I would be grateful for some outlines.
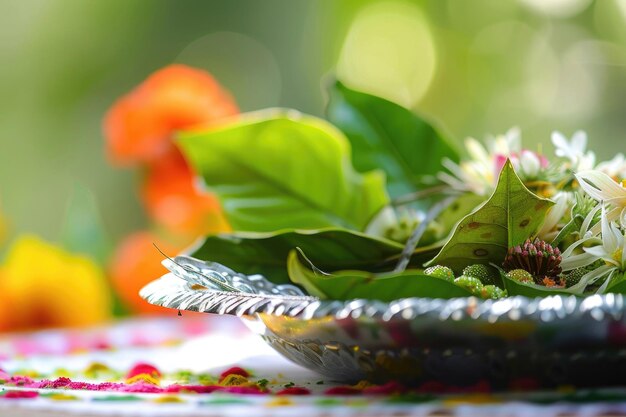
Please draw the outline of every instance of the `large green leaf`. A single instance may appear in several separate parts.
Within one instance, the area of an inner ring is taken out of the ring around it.
[[[441,298],[447,299],[457,297],[466,297],[472,295],[469,291],[450,282],[440,278],[424,275],[421,270],[407,270],[399,274],[377,275],[364,271],[339,271],[330,275],[323,273],[312,266],[304,266],[296,250],[289,253],[288,262],[289,275],[292,281],[301,286],[310,294],[324,299],[341,300],[347,300],[359,298],[372,299],[383,301],[391,301],[402,298],[414,297]]]
[[[288,230],[271,233],[238,232],[205,237],[200,244],[190,251],[189,255],[199,259],[213,261],[224,264],[237,271],[246,274],[261,274],[275,283],[284,283],[289,282],[287,270],[287,257],[290,251],[297,247],[301,248],[319,267],[325,270],[358,269],[375,272],[393,269],[403,248],[400,243],[344,229],[331,228],[320,230]],[[440,247],[418,248],[411,260],[410,266],[419,267],[426,260],[433,256],[432,252],[438,250]]]
[[[296,228],[313,229],[334,226],[363,230],[373,215],[388,203],[384,175],[378,171],[360,174],[353,170],[350,160],[350,144],[341,132],[325,121],[291,111],[264,111],[243,116],[234,123],[207,131],[182,134],[178,142],[186,157],[205,182],[220,198],[228,218],[235,230],[262,232]]]
[[[440,264],[450,267],[458,273],[466,266],[471,264],[492,262],[499,265],[504,259],[508,248],[522,243],[527,239],[535,235],[542,225],[548,210],[554,203],[547,199],[538,197],[527,189],[516,174],[510,162],[507,161],[500,174],[497,186],[491,197],[476,210],[462,219],[457,226],[452,236],[439,253],[429,264]]]
[[[416,190],[422,186],[426,176],[434,176],[441,168],[441,161],[445,157],[455,161],[459,159],[457,150],[452,140],[425,120],[403,107],[379,97],[352,90],[339,82],[335,82],[330,88],[327,112],[328,119],[342,130],[351,141],[354,155],[353,159],[356,170],[367,171],[378,168],[385,169],[391,194],[396,196]]]

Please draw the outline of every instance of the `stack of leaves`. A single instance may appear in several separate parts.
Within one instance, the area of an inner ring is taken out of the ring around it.
[[[522,148],[518,128],[490,140],[485,147],[472,138],[465,141],[471,159],[463,160],[448,135],[416,114],[387,100],[348,88],[339,81],[330,86],[326,120],[287,110],[274,109],[245,114],[215,126],[181,133],[176,143],[185,159],[204,182],[205,188],[219,199],[232,231],[209,235],[186,254],[223,264],[243,274],[262,274],[275,283],[295,283],[316,297],[341,300],[363,298],[387,301],[407,297],[451,298],[473,295],[485,298],[499,298],[509,295],[542,296],[557,293],[581,294],[620,288],[607,282],[623,275],[625,262],[607,269],[592,263],[581,242],[589,243],[588,230],[599,234],[598,203],[585,197],[578,189],[577,173],[596,159],[585,152],[586,136],[576,132],[571,144],[559,133],[552,136],[559,159],[551,161],[539,153]],[[613,170],[620,161],[605,165]]]
[[[385,301],[412,296],[442,298],[476,295],[487,298],[499,298],[505,295],[501,278],[482,281],[472,275],[446,279],[423,269],[426,262],[444,265],[459,273],[472,264],[501,263],[509,247],[518,244],[537,233],[552,202],[531,193],[519,179],[510,163],[504,165],[492,196],[486,201],[472,193],[453,193],[453,201],[434,219],[425,218],[426,210],[447,194],[435,178],[443,158],[458,162],[459,156],[450,138],[414,113],[384,99],[352,90],[338,82],[331,87],[328,118],[332,123],[291,111],[271,110],[242,115],[236,122],[208,130],[182,134],[177,142],[184,155],[202,178],[209,190],[219,196],[227,217],[235,232],[209,236],[188,255],[221,263],[239,272],[249,274],[260,273],[276,283],[294,282],[316,297],[332,299],[371,298]],[[438,231],[422,237],[411,254],[407,269],[397,269],[408,235],[423,222],[428,222],[429,229]],[[411,229],[400,242],[386,238],[399,235],[390,232],[403,226],[402,213],[411,220]],[[428,192],[434,188],[442,192]]]

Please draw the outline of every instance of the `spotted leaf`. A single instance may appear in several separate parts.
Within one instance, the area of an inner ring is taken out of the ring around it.
[[[553,201],[539,197],[528,190],[516,174],[511,163],[507,161],[500,174],[496,188],[491,197],[474,211],[462,219],[456,227],[451,237],[438,254],[429,264],[433,265],[438,264],[448,266],[458,273],[467,265],[479,263],[490,263],[501,264],[509,247],[522,243],[527,239],[533,237],[541,227],[548,211],[554,205]]]

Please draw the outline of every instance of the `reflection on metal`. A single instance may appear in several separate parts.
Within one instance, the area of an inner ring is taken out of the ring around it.
[[[369,300],[335,301],[306,296],[295,286],[273,284],[260,275],[244,276],[216,263],[199,261],[188,257],[178,257],[163,263],[172,271],[142,289],[141,296],[150,303],[175,309],[244,316],[244,321],[278,352],[296,363],[338,380],[351,382],[366,378],[375,381],[398,380],[411,384],[435,382],[459,386],[486,383],[495,388],[507,388],[522,381],[544,387],[570,384],[581,386],[621,384],[626,367],[626,321],[624,313],[624,298],[620,295],[608,294],[579,298],[572,296],[553,296],[540,299],[513,297],[497,300],[483,300],[472,297],[447,300],[412,298],[386,303]],[[215,280],[235,288],[240,292],[222,291]]]

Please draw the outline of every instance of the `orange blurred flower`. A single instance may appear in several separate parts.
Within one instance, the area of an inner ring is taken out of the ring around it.
[[[171,65],[154,73],[135,89],[117,101],[105,116],[104,127],[108,153],[113,162],[120,165],[127,165],[138,162],[153,162],[170,151],[174,146],[171,140],[173,133],[179,130],[206,123],[238,113],[238,109],[233,99],[215,80],[210,74],[204,71],[181,65]]]
[[[178,253],[183,247],[177,247],[149,232],[138,232],[128,236],[118,247],[112,259],[110,270],[110,277],[115,290],[127,307],[137,313],[171,313],[171,310],[151,305],[139,297],[138,292],[143,286],[168,272],[160,263],[164,258],[153,245],[157,245],[164,253],[172,256]]]
[[[12,302],[4,288],[4,279],[5,273],[1,268],[0,271],[0,332],[6,331],[11,329],[12,325],[12,319],[13,315],[12,308]]]
[[[219,119],[237,114],[238,110],[234,100],[207,72],[181,65],[171,65],[154,73],[132,91],[117,101],[105,116],[104,127],[108,154],[112,162],[119,165],[141,164],[146,168],[145,177],[141,190],[141,197],[150,217],[176,235],[178,239],[189,240],[200,235],[231,230],[216,197],[210,193],[200,191],[194,187],[194,174],[171,140],[177,131],[211,124]],[[158,245],[166,254],[176,254],[181,248],[148,232],[140,232],[128,236],[118,248],[111,262],[111,280],[118,293],[127,306],[136,312],[165,313],[169,310],[149,305],[139,297],[138,292],[143,286],[166,272],[160,264],[162,256],[152,244]]]
[[[173,232],[193,237],[203,234],[228,231],[229,227],[215,196],[207,192],[201,192],[194,188],[194,174],[171,140],[176,131],[210,124],[221,118],[237,114],[238,110],[234,101],[207,72],[181,65],[171,65],[154,73],[135,89],[115,103],[105,117],[104,128],[110,159],[117,164],[143,163],[147,170],[141,193],[144,204],[150,217]]]
[[[179,152],[175,152],[160,160],[159,164],[149,167],[142,189],[142,199],[149,215],[158,223],[177,233],[192,237],[219,232],[229,231],[230,227],[221,209],[219,201],[213,194],[200,191],[194,187],[194,175]]]
[[[39,327],[79,326],[102,322],[110,317],[111,307],[111,298],[106,278],[100,268],[89,258],[69,253],[58,247],[33,236],[23,236],[14,242],[0,271],[0,292],[4,306],[0,315],[5,315],[0,323],[0,328],[18,330]]]

